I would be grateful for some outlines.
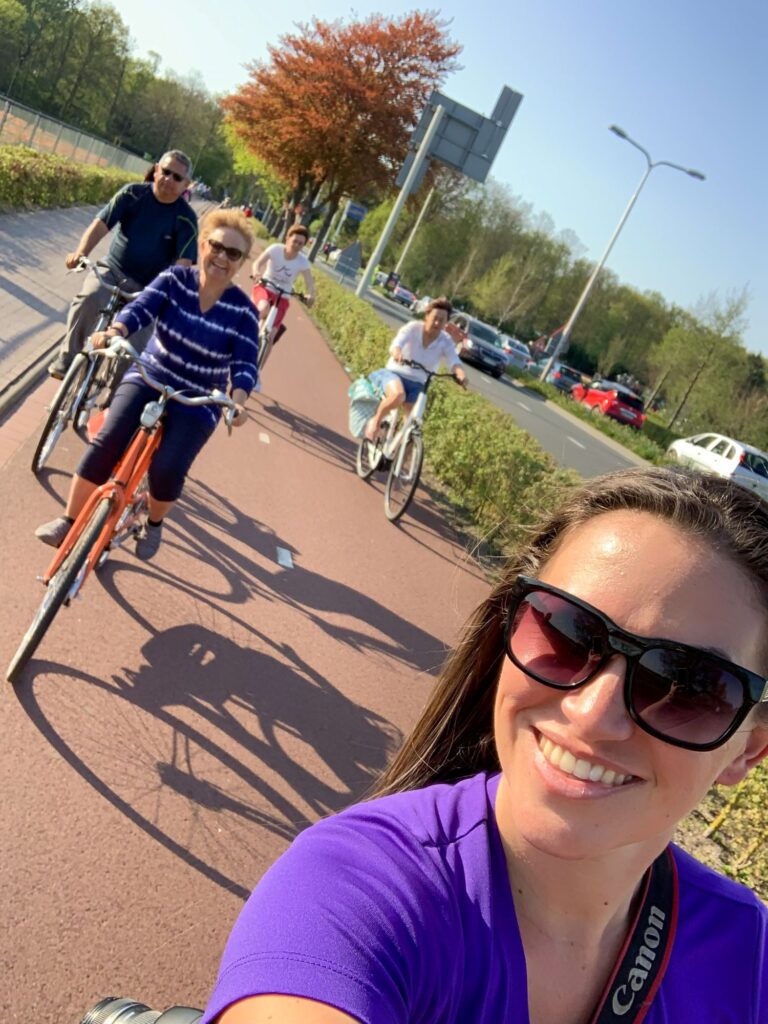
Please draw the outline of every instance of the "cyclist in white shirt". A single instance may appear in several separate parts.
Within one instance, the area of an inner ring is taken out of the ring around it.
[[[399,329],[390,347],[390,356],[385,369],[371,375],[384,389],[385,393],[374,416],[366,424],[364,433],[367,440],[374,441],[382,420],[389,412],[404,404],[411,405],[423,390],[426,376],[423,370],[403,365],[403,360],[412,360],[434,372],[444,362],[459,382],[466,387],[466,376],[456,352],[454,343],[444,329],[452,312],[452,306],[446,298],[437,298],[428,305],[424,321],[412,320]]]
[[[277,301],[278,311],[274,326],[276,335],[274,341],[283,333],[279,330],[289,305],[289,300],[285,295],[280,295],[267,285],[261,283],[262,278],[285,291],[291,291],[296,278],[301,272],[305,285],[307,306],[311,307],[315,299],[315,291],[310,262],[302,250],[308,239],[308,229],[303,225],[298,224],[291,227],[287,234],[285,244],[276,243],[267,247],[253,263],[251,276],[258,281],[252,291],[252,300],[256,306],[261,320],[265,318],[271,305]]]

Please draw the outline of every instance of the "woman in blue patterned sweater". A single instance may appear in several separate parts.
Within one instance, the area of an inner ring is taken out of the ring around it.
[[[233,425],[242,425],[246,418],[244,404],[257,381],[258,315],[249,298],[231,282],[250,252],[253,236],[248,221],[239,210],[216,210],[207,216],[201,230],[199,267],[172,266],[158,275],[136,300],[125,307],[107,331],[93,336],[94,347],[103,347],[115,336],[128,337],[155,320],[154,333],[142,357],[151,375],[160,382],[192,394],[231,389],[231,396],[239,408]],[[181,493],[188,470],[219,422],[220,408],[214,405],[191,407],[171,402],[167,409],[162,440],[149,471],[149,510],[147,534],[137,541],[136,554],[145,560],[154,556],[160,544],[163,519]],[[144,405],[156,395],[133,366],[118,387],[102,429],[87,449],[72,480],[65,514],[37,529],[36,536],[52,546],[59,546],[94,488],[106,481],[137,429]]]

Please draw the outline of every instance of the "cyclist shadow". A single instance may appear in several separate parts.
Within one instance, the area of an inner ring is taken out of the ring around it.
[[[441,494],[422,479],[413,501],[403,516],[394,525],[418,544],[452,566],[460,564],[463,570],[479,580],[485,581],[486,577],[481,566],[474,560],[473,551],[478,547],[478,538],[465,531],[460,524],[455,522],[456,513],[449,507]],[[460,542],[464,550],[462,559],[451,553],[445,554],[445,548],[429,540],[454,545]]]
[[[214,492],[206,485],[196,481],[180,503],[175,519],[180,528],[174,541],[193,558],[214,567],[227,581],[227,593],[213,594],[184,579],[164,572],[163,578],[198,597],[218,598],[233,603],[242,603],[254,597],[278,600],[304,615],[333,639],[356,651],[372,651],[430,673],[436,670],[446,654],[446,644],[363,592],[295,563],[292,569],[277,573],[248,557],[247,551],[258,550],[274,564],[275,535],[265,533],[255,521],[245,516],[229,501]],[[357,628],[338,622],[342,615],[362,624],[366,628]],[[101,574],[107,588],[117,598],[114,582],[107,582]],[[230,535],[238,537],[239,546],[235,547],[227,540]],[[263,542],[269,537],[268,548]]]
[[[275,432],[285,441],[308,450],[313,456],[330,465],[341,465],[347,470],[353,470],[357,445],[355,441],[336,432],[300,412],[271,398],[270,404],[261,406],[261,411],[265,418],[273,422]],[[282,425],[289,428],[289,434],[279,430]]]
[[[318,816],[338,811],[364,794],[402,739],[399,730],[374,712],[354,703],[329,684],[288,645],[274,647],[277,657],[250,649],[197,624],[177,626],[152,636],[142,649],[143,660],[136,670],[128,668],[108,681],[49,662],[38,662],[35,677],[55,675],[54,686],[28,685],[16,691],[17,698],[39,731],[76,772],[137,827],[210,880],[245,899],[256,863],[264,857],[265,832],[284,845]]]

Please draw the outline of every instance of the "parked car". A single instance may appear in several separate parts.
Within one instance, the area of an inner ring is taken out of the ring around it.
[[[506,367],[506,357],[501,345],[501,340],[497,331],[491,326],[464,313],[455,313],[445,328],[455,342],[457,353],[462,360],[473,364],[489,373],[497,379],[501,377]]]
[[[391,294],[391,298],[397,302],[409,308],[416,300],[416,295],[410,290],[401,284],[397,284]]]
[[[383,286],[385,285],[388,275],[385,271],[377,271],[374,275],[373,281],[374,285]]]
[[[417,315],[422,315],[426,313],[427,306],[432,302],[432,298],[429,296],[424,296],[414,300],[411,306],[411,310]]]
[[[546,381],[567,394],[573,394],[573,390],[577,385],[582,385],[582,376],[577,370],[563,363],[555,362],[546,377]],[[541,362],[542,371],[549,357],[545,357]]]
[[[571,397],[591,408],[594,413],[605,415],[638,430],[642,430],[646,417],[642,399],[628,388],[615,382],[600,379],[586,385],[580,384],[574,386],[571,391]]]
[[[668,454],[682,463],[702,472],[727,478],[749,489],[756,491],[768,501],[768,454],[754,447],[723,435],[712,433],[704,433],[673,441],[668,448]]]
[[[524,371],[528,371],[534,362],[531,356],[528,346],[520,340],[510,336],[503,334],[500,336],[501,346],[507,358],[507,364]]]

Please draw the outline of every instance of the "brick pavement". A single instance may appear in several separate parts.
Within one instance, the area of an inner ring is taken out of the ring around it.
[[[78,289],[80,276],[67,271],[62,258],[75,247],[80,236],[99,208],[95,206],[78,206],[61,209],[0,214],[0,391],[12,381],[63,334],[68,306]],[[106,254],[108,243],[106,239],[94,252],[97,257]]]

